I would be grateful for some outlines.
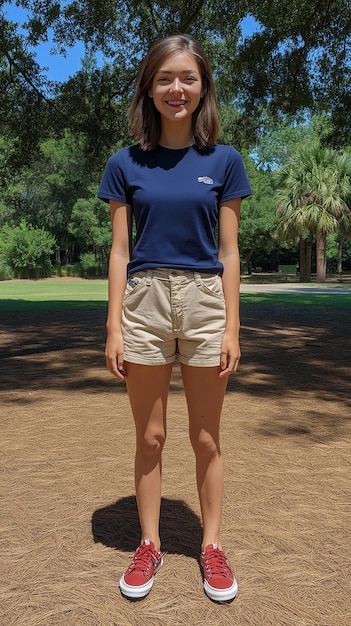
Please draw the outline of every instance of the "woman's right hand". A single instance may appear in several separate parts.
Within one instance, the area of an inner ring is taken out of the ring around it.
[[[105,352],[106,364],[109,371],[117,378],[121,380],[125,380],[124,359],[124,349],[122,333],[121,331],[117,332],[109,332],[107,338]]]

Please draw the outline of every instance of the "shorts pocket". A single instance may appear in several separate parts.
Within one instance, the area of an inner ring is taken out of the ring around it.
[[[224,298],[223,291],[222,280],[220,274],[212,275],[204,277],[202,276],[199,282],[199,288],[203,291],[210,294],[222,299]]]
[[[147,276],[143,276],[133,275],[128,278],[125,289],[124,296],[124,300],[128,299],[134,294],[140,291],[142,287],[146,284],[147,278]]]

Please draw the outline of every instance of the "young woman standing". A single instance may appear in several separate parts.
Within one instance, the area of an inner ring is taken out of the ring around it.
[[[223,466],[219,441],[220,417],[228,376],[237,369],[240,357],[239,336],[239,302],[240,268],[238,245],[238,230],[241,199],[251,193],[241,156],[234,148],[216,144],[219,128],[214,82],[206,56],[196,41],[184,34],[168,37],[154,44],[143,62],[129,113],[131,134],[139,143],[114,154],[108,161],[99,190],[99,197],[110,204],[113,238],[109,268],[109,303],[107,325],[106,361],[110,372],[126,383],[136,428],[135,483],[137,504],[142,534],[141,542],[130,565],[120,581],[121,593],[130,598],[143,598],[151,589],[155,574],[163,563],[159,532],[162,452],[166,435],[166,408],[173,361],[179,359],[188,409],[190,439],[196,458],[196,477],[203,524],[203,543],[200,557],[204,575],[204,590],[213,601],[228,601],[237,594],[237,582],[221,547],[220,534],[223,493]],[[131,246],[132,220],[136,225],[135,245]],[[215,240],[218,226],[218,246]]]

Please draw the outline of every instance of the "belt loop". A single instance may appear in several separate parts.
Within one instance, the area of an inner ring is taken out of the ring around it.
[[[146,282],[147,286],[150,286],[152,281],[153,273],[151,269],[148,269],[147,272]]]
[[[194,272],[194,279],[197,286],[201,286],[201,277],[200,273],[196,272]]]

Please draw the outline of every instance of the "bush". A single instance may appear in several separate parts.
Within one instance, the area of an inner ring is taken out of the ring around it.
[[[79,263],[76,264],[75,269],[75,273],[81,277],[86,278],[90,278],[106,276],[107,274],[107,264],[102,262],[96,257],[94,253],[86,252],[81,255]]]
[[[58,277],[69,277],[78,276],[75,266],[76,265],[70,264],[66,264],[68,265],[59,265],[55,267],[55,272]]]
[[[6,225],[0,230],[0,251],[1,261],[12,269],[13,273],[16,278],[42,278],[50,275],[52,270],[51,257],[54,251],[56,241],[54,236],[42,228],[34,227],[23,219],[19,226],[13,227]]]
[[[13,278],[14,276],[13,270],[7,265],[4,263],[0,263],[0,281],[9,280]]]

